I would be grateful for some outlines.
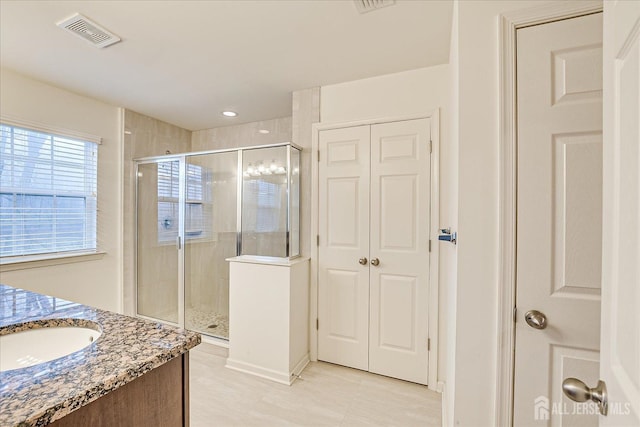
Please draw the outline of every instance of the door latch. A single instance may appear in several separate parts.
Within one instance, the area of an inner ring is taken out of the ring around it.
[[[442,228],[444,229],[440,229],[440,233],[438,237],[438,240],[443,241],[447,241],[452,243],[455,245],[457,241],[457,231],[452,233],[450,228]]]

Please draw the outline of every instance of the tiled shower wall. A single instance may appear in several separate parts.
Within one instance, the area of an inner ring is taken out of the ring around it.
[[[246,147],[286,142],[292,142],[292,117],[285,117],[275,119],[209,129],[192,132],[191,147],[192,151],[199,151]],[[259,133],[259,130],[268,130],[268,134]]]

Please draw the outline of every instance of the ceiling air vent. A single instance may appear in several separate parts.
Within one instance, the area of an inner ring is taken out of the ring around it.
[[[358,10],[361,14],[376,10],[381,8],[395,4],[395,0],[353,0]]]
[[[86,17],[80,14],[76,14],[69,18],[57,23],[56,25],[61,28],[68,31],[73,34],[82,38],[97,48],[103,48],[121,41],[119,37],[93,22]]]

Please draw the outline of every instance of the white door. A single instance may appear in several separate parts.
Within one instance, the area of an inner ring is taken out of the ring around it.
[[[364,258],[369,258],[369,180],[370,126],[359,126],[350,128],[322,131],[319,138],[319,222],[318,303],[318,359],[364,370],[368,370],[369,304],[369,262],[364,263]],[[363,258],[363,264],[358,263]]]
[[[594,426],[598,424],[598,415],[574,409],[576,404],[563,395],[562,383],[565,378],[576,377],[593,384],[597,383],[599,363],[602,213],[602,13],[517,30],[518,179],[517,190],[517,267],[514,405],[514,426],[567,425]],[[538,330],[532,326],[542,316],[546,317],[546,327]],[[541,312],[528,324],[524,318],[532,309]]]
[[[608,415],[600,417],[600,426],[640,426],[640,1],[606,1],[604,5],[604,82],[604,150],[603,279],[601,355],[600,377],[606,384],[609,402]],[[591,388],[597,383],[586,383]]]
[[[428,294],[429,264],[429,203],[430,185],[429,120],[423,119],[376,125],[371,129],[371,214],[370,252],[371,259],[370,296],[369,371],[422,384],[427,384]]]
[[[428,354],[427,345],[428,333],[429,199],[430,159],[429,146],[430,124],[428,119],[321,131],[319,137],[319,204],[318,359],[424,384],[427,380]]]

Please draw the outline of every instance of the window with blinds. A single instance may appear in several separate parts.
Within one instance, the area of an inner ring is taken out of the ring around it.
[[[263,179],[253,179],[244,182],[243,193],[243,231],[259,233],[282,232],[286,232],[285,217],[286,213],[285,208],[287,206],[282,204],[283,191],[286,192],[286,187],[282,184],[267,181]]]
[[[0,124],[0,257],[7,257],[77,251],[96,251],[97,183],[97,143],[4,124]]]
[[[158,242],[175,242],[178,231],[179,184],[180,165],[179,161],[159,162],[157,171],[158,209]],[[210,172],[201,166],[187,163],[185,213],[185,229],[186,237],[205,237],[203,231],[206,220],[203,205],[205,194],[203,190],[204,181],[210,178]]]

